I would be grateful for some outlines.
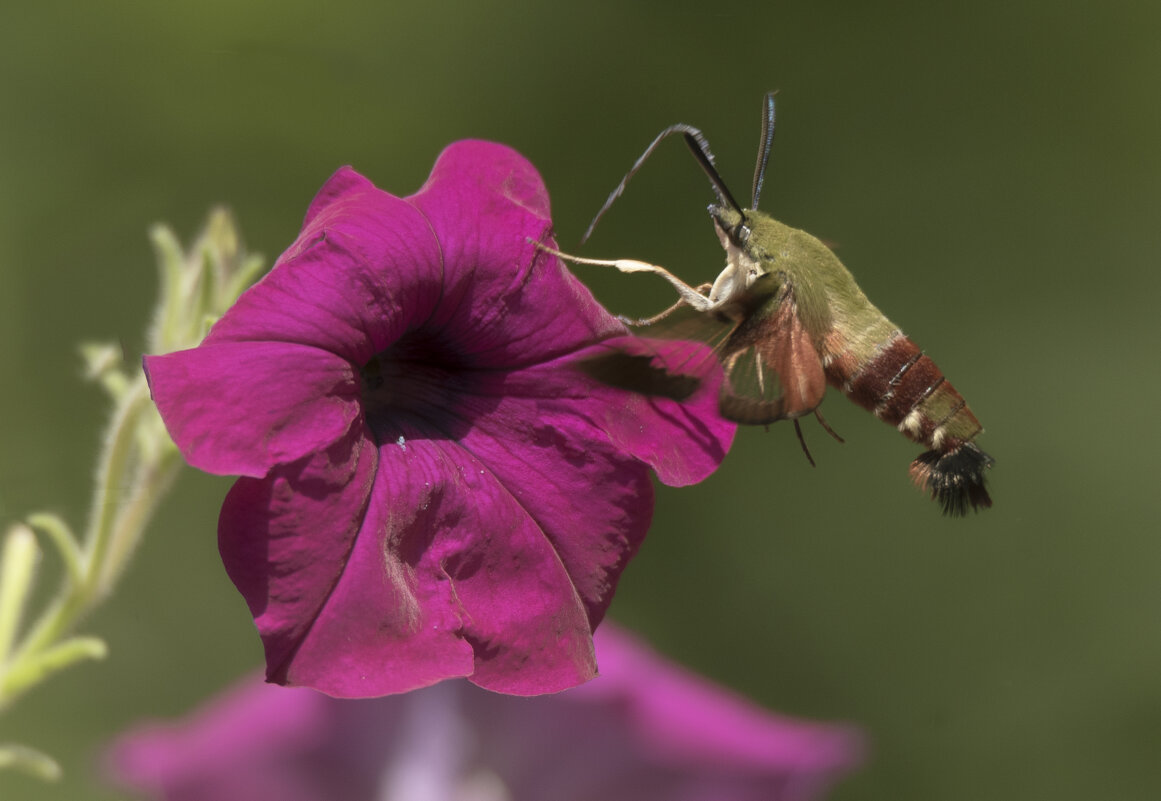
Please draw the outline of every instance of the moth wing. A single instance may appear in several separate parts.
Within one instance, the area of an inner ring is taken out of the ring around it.
[[[701,343],[708,346],[714,355],[720,354],[722,348],[729,337],[738,326],[738,322],[721,313],[698,311],[683,301],[679,301],[667,310],[652,318],[633,325],[635,331],[640,337],[673,340],[682,340]],[[707,285],[698,289],[709,289]]]
[[[642,340],[657,339],[685,341],[706,346],[689,348],[681,357],[661,360],[646,352],[610,351],[582,361],[579,368],[602,383],[636,393],[682,401],[695,394],[719,363],[726,374],[719,393],[719,411],[724,418],[743,424],[766,424],[811,413],[821,402],[827,386],[822,364],[809,334],[799,317],[792,287],[767,274],[752,285],[743,307],[734,314],[698,311],[683,301],[635,328]]]
[[[768,424],[779,420],[796,418],[812,412],[819,406],[825,393],[826,379],[822,363],[809,333],[799,318],[792,285],[784,284],[749,312],[719,347],[719,355],[728,379],[722,386],[719,407],[723,417],[744,424]]]

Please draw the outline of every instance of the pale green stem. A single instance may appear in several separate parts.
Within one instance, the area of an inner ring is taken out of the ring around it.
[[[143,378],[135,381],[118,410],[104,457],[98,472],[97,483],[89,516],[89,528],[85,535],[86,580],[84,589],[92,601],[99,601],[107,588],[101,581],[105,568],[105,563],[117,531],[116,523],[122,512],[123,504],[117,501],[120,488],[132,486],[136,495],[153,491],[155,487],[129,480],[137,443],[138,420],[151,406],[148,388]],[[152,466],[138,463],[138,469],[143,475]]]
[[[82,346],[89,378],[100,382],[115,403],[98,461],[96,484],[83,541],[79,541],[66,522],[52,514],[31,514],[27,524],[44,535],[60,554],[64,570],[58,593],[19,640],[40,550],[34,534],[27,526],[15,526],[3,542],[0,565],[0,709],[53,673],[83,660],[104,658],[107,648],[98,637],[68,636],[81,620],[110,593],[141,538],[148,520],[180,470],[182,459],[150,401],[148,386],[140,371],[124,372],[119,348],[92,342]],[[186,254],[170,230],[159,225],[150,231],[158,257],[161,293],[148,338],[150,352],[167,352],[195,346],[204,333],[205,321],[218,319],[262,268],[262,259],[244,254],[233,222],[225,211],[213,211],[202,235]],[[15,767],[45,778],[55,778],[61,770],[51,758],[23,746],[0,743],[0,768]]]
[[[54,544],[62,560],[69,582],[78,585],[83,582],[83,555],[72,531],[66,522],[54,514],[42,513],[34,513],[27,518],[28,525],[41,532]]]
[[[16,525],[8,530],[0,557],[0,667],[6,662],[19,628],[24,609],[33,580],[39,551],[35,536],[27,526]]]
[[[57,641],[68,633],[110,590],[106,579],[116,575],[139,537],[149,511],[156,503],[160,494],[155,481],[133,482],[135,506],[129,515],[117,500],[118,488],[131,485],[129,474],[133,466],[138,422],[151,403],[144,380],[138,380],[119,405],[112,420],[97,478],[97,485],[89,515],[90,524],[79,560],[80,572],[63,580],[60,594],[44,612],[21,644],[0,681],[0,707],[10,702],[16,694],[30,687],[46,674],[79,659],[98,655],[91,649],[66,652],[70,658],[64,661],[54,658],[44,661]],[[157,477],[156,465],[137,464],[144,477]],[[117,564],[111,567],[107,562],[112,551],[117,554]],[[171,471],[165,471],[165,483],[172,480]]]
[[[7,768],[20,770],[28,774],[46,781],[55,781],[60,779],[62,772],[59,764],[49,756],[37,750],[21,745],[6,743],[0,743],[0,770]]]
[[[0,706],[11,701],[27,690],[42,682],[49,676],[81,661],[104,659],[108,651],[105,642],[97,637],[85,636],[77,636],[60,641],[40,651],[23,655],[18,664],[5,674],[0,685]]]
[[[154,225],[149,232],[157,257],[161,303],[155,322],[151,343],[158,347],[157,352],[167,352],[178,339],[178,332],[174,330],[184,317],[183,310],[194,301],[179,290],[182,283],[184,256],[180,244],[170,229],[163,225]]]
[[[99,598],[108,593],[129,561],[144,532],[146,525],[161,499],[172,485],[179,473],[183,463],[176,448],[158,448],[156,464],[142,465],[141,475],[134,492],[121,506],[109,539],[105,558],[101,564],[100,574],[96,578],[96,592]]]

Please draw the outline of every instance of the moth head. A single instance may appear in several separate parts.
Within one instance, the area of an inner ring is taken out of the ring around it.
[[[753,213],[723,206],[710,206],[709,210],[715,224],[715,229],[726,255],[727,266],[715,281],[710,294],[711,300],[723,302],[743,294],[758,277],[767,271],[759,259],[755,257],[754,248],[757,238],[752,234]]]
[[[715,227],[724,247],[729,249],[730,245],[740,250],[745,250],[749,241],[752,231],[745,212],[739,209],[717,204],[709,206],[708,210],[715,223]]]

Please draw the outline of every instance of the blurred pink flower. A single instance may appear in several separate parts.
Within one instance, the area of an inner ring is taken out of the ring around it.
[[[658,657],[628,636],[606,626],[596,636],[603,674],[594,682],[560,694],[535,698],[517,698],[485,692],[465,682],[453,682],[395,697],[356,701],[335,699],[308,690],[269,686],[254,679],[245,681],[183,723],[145,725],[119,738],[107,757],[113,780],[159,801],[561,801],[805,801],[821,798],[833,782],[861,762],[863,747],[859,733],[850,726],[818,724],[778,717]]]
[[[224,502],[219,523],[220,550],[228,572],[250,607],[265,647],[269,681],[307,686],[341,697],[367,697],[405,691],[457,676],[502,693],[535,694],[571,687],[596,675],[591,634],[605,613],[621,572],[644,538],[654,505],[649,467],[668,485],[695,483],[713,471],[729,447],[734,427],[717,418],[714,379],[685,404],[617,391],[587,378],[573,363],[605,348],[643,348],[557,260],[528,241],[553,242],[547,192],[533,165],[503,145],[465,140],[444,150],[422,190],[408,198],[393,197],[347,167],[328,180],[310,207],[300,236],[259,284],[247,291],[195,349],[145,359],[153,397],[174,440],[190,464],[212,473],[241,475]],[[651,351],[658,365],[677,370],[689,360],[691,343],[666,343]]]

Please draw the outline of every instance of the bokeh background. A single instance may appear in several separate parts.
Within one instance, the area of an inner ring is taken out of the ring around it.
[[[873,759],[832,796],[841,801],[1152,799],[1161,798],[1161,580],[1158,303],[1161,299],[1161,5],[1145,2],[820,3],[591,0],[581,3],[221,2],[47,2],[5,5],[0,41],[0,518],[50,507],[78,522],[87,504],[103,404],[97,389],[82,384],[74,344],[83,339],[118,339],[135,359],[156,286],[147,225],[166,220],[188,241],[214,202],[232,205],[250,246],[272,259],[293,240],[312,194],[335,168],[348,163],[399,195],[416,190],[444,145],[463,136],[507,141],[538,164],[552,193],[561,246],[571,249],[611,188],[657,131],[678,120],[704,128],[735,195],[748,196],[762,93],[779,88],[779,126],[762,208],[833,243],[871,298],[941,364],[988,428],[980,443],[998,459],[991,477],[995,509],[966,520],[947,520],[909,485],[905,469],[919,449],[833,392],[823,408],[845,445],[806,425],[818,468],[809,468],[789,426],[742,430],[723,469],[697,488],[661,490],[651,537],[626,574],[611,613],[670,655],[774,709],[812,718],[858,721],[870,735]],[[0,735],[50,751],[68,770],[58,786],[0,773],[2,799],[114,799],[91,778],[92,756],[108,736],[143,716],[176,716],[260,662],[260,643],[216,556],[215,515],[230,480],[185,472],[115,597],[84,628],[109,639],[110,659],[69,671],[26,698],[0,722]],[[580,253],[652,260],[695,282],[715,276],[723,258],[703,208],[713,197],[695,164],[677,141],[661,150]],[[653,278],[580,267],[582,277],[614,311],[643,315],[671,302],[670,290]]]

